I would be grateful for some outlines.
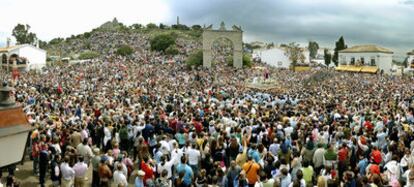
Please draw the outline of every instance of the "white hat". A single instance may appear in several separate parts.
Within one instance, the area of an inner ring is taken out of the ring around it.
[[[138,171],[138,176],[145,176],[145,172],[141,170]]]

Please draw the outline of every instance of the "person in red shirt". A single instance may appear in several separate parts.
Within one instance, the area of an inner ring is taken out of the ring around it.
[[[148,157],[144,157],[143,161],[141,161],[141,167],[140,165],[141,171],[142,169],[145,173],[144,179],[143,180],[146,185],[147,185],[146,183],[148,179],[149,179],[153,180],[155,176],[154,175],[153,169],[151,165],[150,166],[150,161]]]
[[[380,164],[382,160],[382,158],[381,153],[376,146],[375,147],[374,145],[373,150],[371,154],[371,158],[375,164]]]
[[[32,147],[32,151],[33,167],[33,171],[34,175],[38,175],[39,171],[39,159],[40,147],[37,136],[36,138],[33,139]]]
[[[203,127],[201,123],[196,120],[193,120],[193,124],[195,129],[197,133],[201,133],[203,131]]]
[[[373,129],[373,124],[369,121],[368,120],[364,122],[364,126],[368,132],[371,132]]]
[[[339,149],[338,154],[338,170],[339,178],[342,178],[345,171],[347,167],[347,163],[349,151],[347,146],[346,143],[343,143],[341,148]]]

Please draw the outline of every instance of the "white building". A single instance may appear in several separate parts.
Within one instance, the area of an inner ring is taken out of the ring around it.
[[[259,49],[254,51],[253,54],[253,58],[259,57],[261,60],[261,62],[265,63],[278,68],[289,68],[291,62],[288,57],[288,56],[285,55],[285,49],[280,47],[273,47],[275,48],[267,49]],[[305,57],[305,63],[309,63],[309,51],[305,49],[303,53]]]
[[[41,69],[41,68],[46,66],[46,56],[47,52],[44,50],[29,44],[22,44],[24,45],[19,45],[2,48],[0,48],[0,54],[2,65],[3,67],[10,68],[14,66],[22,70]],[[13,63],[16,62],[15,64]]]
[[[407,60],[408,64],[412,67],[414,67],[414,50],[412,50],[412,51],[407,53],[408,56]]]
[[[339,51],[339,58],[338,56],[339,63],[339,67],[336,69],[339,70],[357,72],[364,72],[375,73],[378,71],[382,71],[385,73],[391,73],[392,69],[392,58],[393,52],[388,49],[374,45],[359,45]]]

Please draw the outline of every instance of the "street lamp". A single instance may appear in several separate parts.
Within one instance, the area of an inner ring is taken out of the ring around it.
[[[3,83],[2,87],[0,87],[0,151],[0,168],[7,167],[19,163],[24,159],[24,155],[27,141],[29,133],[32,129],[32,127],[28,125],[28,122],[25,114],[22,109],[21,105],[15,103],[15,99],[12,95],[14,88],[8,87],[7,83]]]

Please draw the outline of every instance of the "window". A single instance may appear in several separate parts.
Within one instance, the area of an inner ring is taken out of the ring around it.
[[[370,65],[372,66],[376,66],[376,62],[375,57],[371,57],[371,60]]]
[[[365,60],[364,57],[361,57],[361,61],[360,59],[361,63],[361,65],[364,65],[365,64]]]
[[[340,64],[342,65],[346,65],[347,64],[346,59],[346,57],[344,56],[340,56]]]
[[[355,65],[355,57],[351,57],[350,65]]]
[[[7,64],[7,56],[8,55],[4,54],[2,56],[2,64]]]

